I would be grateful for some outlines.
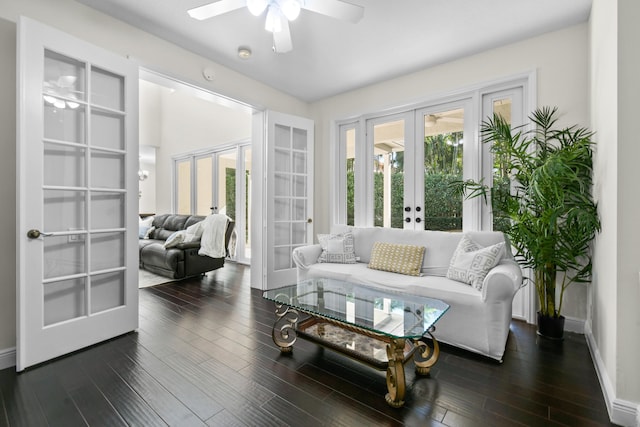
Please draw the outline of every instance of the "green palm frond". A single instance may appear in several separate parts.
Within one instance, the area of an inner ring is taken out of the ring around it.
[[[482,182],[468,180],[455,183],[458,192],[468,198],[482,197],[487,203],[490,197],[494,217],[504,221],[506,234],[514,247],[516,259],[523,267],[535,270],[535,283],[542,314],[553,316],[561,313],[564,289],[572,283],[590,281],[592,267],[591,254],[591,243],[601,226],[596,205],[591,194],[593,182],[593,133],[585,128],[576,126],[557,128],[557,108],[542,107],[530,114],[531,128],[524,126],[512,127],[502,116],[495,114],[484,121],[481,127],[482,143],[491,143],[491,151],[503,177],[512,182],[491,187]],[[556,280],[561,286],[558,300],[556,300]]]

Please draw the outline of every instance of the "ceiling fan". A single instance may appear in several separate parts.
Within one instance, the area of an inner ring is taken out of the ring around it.
[[[438,114],[431,114],[425,117],[425,127],[434,127],[437,123],[444,122],[460,124],[464,123],[463,117],[453,117],[446,115],[448,113],[442,113]]]
[[[265,29],[273,34],[273,50],[277,53],[286,53],[293,49],[289,26],[289,22],[294,20],[299,16],[301,8],[331,17],[355,23],[363,17],[364,7],[338,0],[220,0],[188,10],[188,14],[195,19],[204,20],[245,7],[255,16],[259,16],[266,11]]]

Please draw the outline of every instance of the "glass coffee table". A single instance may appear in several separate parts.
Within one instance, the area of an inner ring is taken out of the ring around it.
[[[388,404],[394,407],[403,407],[406,387],[404,366],[412,357],[418,374],[426,376],[439,357],[439,346],[434,336],[435,324],[448,309],[449,305],[440,300],[381,290],[377,288],[326,278],[314,278],[289,286],[265,291],[263,297],[276,303],[276,319],[272,332],[273,341],[283,353],[290,352],[298,336],[332,349],[379,370],[386,370],[388,392],[385,397]]]

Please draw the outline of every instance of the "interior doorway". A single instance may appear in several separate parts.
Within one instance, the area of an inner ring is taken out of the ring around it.
[[[160,74],[142,69],[140,73],[139,110],[140,178],[139,205],[142,210],[140,214],[158,214],[169,213],[205,215],[215,212],[228,214],[236,223],[236,231],[238,235],[235,261],[249,264],[251,259],[251,155],[252,107],[242,103]]]

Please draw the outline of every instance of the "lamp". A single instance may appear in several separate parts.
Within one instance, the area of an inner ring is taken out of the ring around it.
[[[268,10],[265,23],[265,30],[273,33],[282,32],[282,24],[281,20],[282,18],[282,14],[278,5],[274,4],[270,4]]]
[[[297,0],[282,0],[278,3],[280,4],[280,9],[286,18],[290,21],[296,20],[299,15],[301,10],[301,3]]]
[[[254,15],[255,16],[259,16],[267,7],[269,3],[269,0],[247,0],[247,8],[249,9],[250,13]]]

